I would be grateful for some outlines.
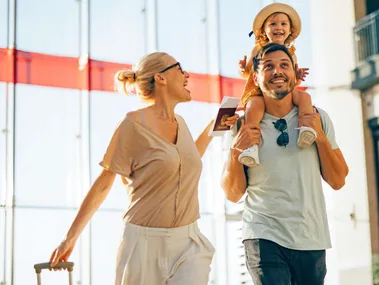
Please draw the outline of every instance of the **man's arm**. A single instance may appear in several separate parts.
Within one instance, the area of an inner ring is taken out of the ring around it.
[[[238,202],[245,193],[247,186],[247,179],[244,170],[244,166],[238,160],[239,156],[243,150],[255,144],[259,144],[260,138],[260,132],[258,126],[249,125],[245,125],[244,120],[245,119],[241,119],[241,127],[236,137],[233,141],[230,150],[227,161],[225,162],[222,174],[221,181],[221,186],[225,193],[227,199],[232,202]]]
[[[342,153],[339,149],[332,149],[331,145],[324,133],[322,133],[317,137],[316,141],[321,167],[321,171],[323,179],[335,190],[341,189],[345,184],[345,179],[348,173],[348,167]]]
[[[317,133],[316,146],[317,146],[321,169],[321,174],[324,180],[335,190],[341,189],[345,184],[345,179],[349,171],[345,160],[342,153],[335,143],[334,130],[332,123],[329,117],[325,114],[324,118],[327,124],[325,129],[322,127],[319,113],[314,112],[314,113],[301,116],[300,121],[302,125],[312,127]],[[334,149],[332,145],[332,144],[334,144]]]
[[[243,165],[238,161],[238,157],[241,152],[235,149],[230,149],[229,155],[227,160],[224,165],[221,180],[221,186],[225,193],[227,200],[232,202],[237,203],[246,192],[247,184],[246,178]]]

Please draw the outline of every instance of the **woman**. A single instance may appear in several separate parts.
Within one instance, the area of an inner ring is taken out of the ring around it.
[[[156,52],[141,58],[132,70],[121,70],[115,75],[116,82],[126,94],[129,88],[135,86],[138,96],[150,104],[145,108],[128,113],[116,129],[101,163],[103,170],[90,189],[82,204],[76,217],[64,240],[53,252],[50,259],[53,266],[60,261],[67,261],[81,232],[104,200],[112,187],[116,174],[121,175],[129,195],[130,203],[124,218],[125,223],[123,239],[118,250],[115,285],[136,284],[207,284],[214,250],[210,242],[200,232],[196,222],[199,217],[198,184],[202,168],[201,159],[212,138],[207,135],[213,122],[209,123],[195,143],[183,118],[173,112],[177,103],[191,101],[190,91],[186,88],[190,74],[182,70],[180,63],[166,53]],[[230,127],[238,119],[238,114],[226,120]]]

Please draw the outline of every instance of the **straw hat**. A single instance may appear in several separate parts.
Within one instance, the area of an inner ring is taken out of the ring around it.
[[[254,33],[256,38],[260,37],[262,27],[267,18],[271,15],[275,13],[283,13],[289,16],[291,20],[292,26],[292,32],[291,34],[295,40],[299,35],[301,31],[301,20],[298,14],[294,8],[286,4],[282,3],[272,3],[272,4],[265,6],[256,16],[253,23],[253,31],[248,35],[250,36]]]

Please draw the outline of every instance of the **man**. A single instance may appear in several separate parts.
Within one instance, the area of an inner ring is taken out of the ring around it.
[[[311,114],[306,114],[298,119],[298,110],[292,101],[292,94],[295,84],[295,71],[293,59],[285,46],[277,44],[268,44],[260,50],[253,60],[254,81],[262,90],[266,109],[264,117],[259,126],[247,125],[243,122],[231,145],[229,156],[224,168],[221,183],[229,201],[238,202],[246,192],[243,216],[243,240],[245,248],[247,267],[256,285],[319,285],[323,284],[326,273],[325,252],[331,245],[324,198],[321,182],[321,177],[335,190],[342,188],[349,170],[335,140],[333,124],[326,112],[319,109]],[[260,152],[261,164],[253,168],[245,168],[238,160],[241,151],[261,141]],[[317,133],[316,141],[310,148],[300,149],[297,145],[299,119],[301,125],[313,128]]]

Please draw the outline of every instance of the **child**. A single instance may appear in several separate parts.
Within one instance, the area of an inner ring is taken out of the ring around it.
[[[241,76],[248,79],[245,86],[241,100],[245,108],[246,120],[247,123],[259,124],[263,117],[265,112],[264,100],[260,88],[255,86],[251,71],[252,67],[252,59],[262,47],[269,43],[276,43],[285,45],[289,50],[295,62],[297,85],[304,80],[308,72],[307,68],[299,69],[296,62],[295,48],[291,43],[299,36],[301,29],[301,21],[299,16],[295,10],[290,6],[282,3],[273,3],[263,8],[257,15],[253,24],[253,30],[250,35],[255,34],[255,46],[251,53],[246,66],[246,55],[239,63]],[[299,115],[313,112],[313,108],[311,98],[308,93],[294,89],[293,94],[293,102],[299,109]],[[239,161],[249,167],[259,164],[258,147],[259,146],[255,145],[243,151],[239,157]],[[299,126],[300,133],[297,143],[299,147],[304,148],[309,147],[316,139],[316,132],[311,128],[303,126]]]

